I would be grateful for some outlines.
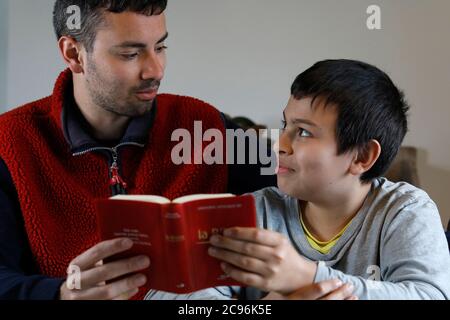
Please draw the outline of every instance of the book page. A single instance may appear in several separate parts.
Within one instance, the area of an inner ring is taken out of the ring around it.
[[[166,198],[161,196],[149,195],[117,195],[109,198],[112,200],[122,200],[137,201],[155,203],[162,204],[166,204],[170,203],[170,200]]]
[[[190,195],[177,198],[172,201],[174,203],[180,204],[188,202],[198,200],[209,199],[222,198],[233,197],[236,195],[230,194],[193,194],[195,195]]]

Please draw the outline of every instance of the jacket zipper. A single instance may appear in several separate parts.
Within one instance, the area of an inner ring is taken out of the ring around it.
[[[118,149],[123,146],[131,145],[141,147],[145,145],[133,142],[129,142],[127,143],[122,143],[112,148],[102,147],[95,147],[79,152],[73,154],[73,156],[79,156],[84,155],[91,152],[98,151],[108,151],[111,156],[112,154],[112,162],[109,168],[109,176],[110,180],[109,183],[111,187],[113,195],[122,194],[126,194],[127,184],[123,179],[120,174],[119,160]]]

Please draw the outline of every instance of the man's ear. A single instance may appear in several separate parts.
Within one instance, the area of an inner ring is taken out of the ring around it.
[[[379,157],[381,153],[381,146],[378,141],[373,139],[366,144],[364,148],[361,148],[357,151],[349,169],[350,173],[354,175],[358,175],[359,176],[366,172],[370,170],[375,163]]]
[[[64,36],[59,39],[58,44],[61,54],[65,62],[70,69],[74,73],[84,73],[84,64],[82,52],[82,47],[79,42],[70,37]]]

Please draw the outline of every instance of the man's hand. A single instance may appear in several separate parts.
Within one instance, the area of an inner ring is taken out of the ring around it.
[[[221,264],[223,271],[236,280],[246,285],[254,287],[267,292],[274,291],[283,295],[289,295],[298,289],[312,284],[317,268],[316,264],[300,256],[287,238],[281,234],[268,230],[252,228],[232,228],[224,231],[224,236],[217,235],[210,238],[212,246],[209,250],[210,255],[225,262]]]
[[[283,295],[273,292],[271,292],[266,296],[261,300],[358,300],[358,297],[352,294],[354,289],[354,287],[350,284],[344,284],[339,280],[329,280],[313,284],[300,288],[291,294],[287,295]]]
[[[120,260],[105,264],[100,264],[102,260],[131,248],[133,244],[132,240],[124,238],[119,238],[102,242],[89,249],[74,259],[69,265],[75,266],[81,270],[80,279],[81,289],[69,289],[65,281],[60,288],[60,300],[126,300],[132,297],[138,292],[138,288],[146,283],[147,279],[143,274],[137,274],[106,284],[105,282],[149,267],[150,261],[148,257],[141,256]]]

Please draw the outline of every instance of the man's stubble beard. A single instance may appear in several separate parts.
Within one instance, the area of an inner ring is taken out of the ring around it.
[[[139,101],[134,95],[134,90],[124,92],[124,90],[127,86],[120,81],[115,79],[111,80],[108,76],[100,72],[92,58],[88,57],[87,60],[87,70],[86,77],[87,89],[92,102],[99,107],[118,116],[133,117],[140,117],[150,112],[154,101]]]

